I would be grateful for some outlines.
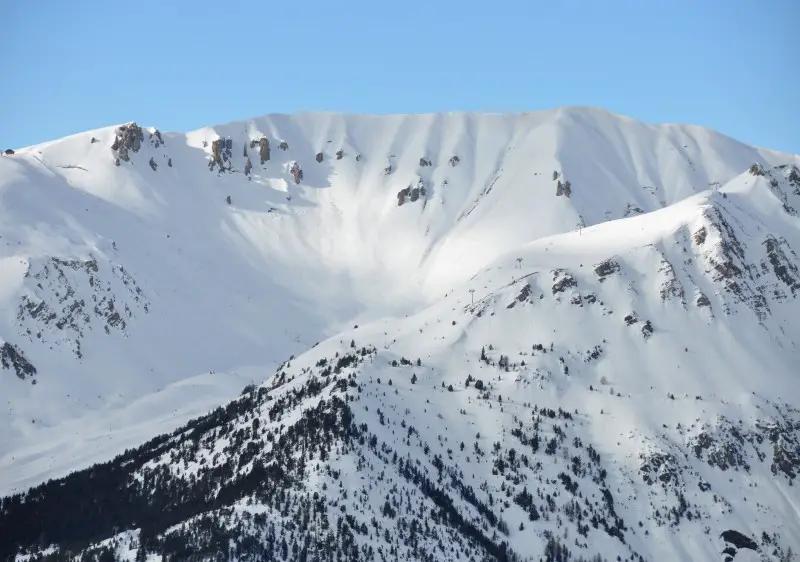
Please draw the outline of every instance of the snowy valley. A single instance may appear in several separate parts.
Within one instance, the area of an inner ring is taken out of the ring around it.
[[[0,558],[26,560],[665,560],[784,561],[800,550],[800,326],[791,320],[800,314],[800,156],[751,147],[707,129],[685,125],[650,125],[598,109],[572,107],[523,114],[359,115],[320,113],[274,115],[184,133],[165,133],[133,123],[95,130],[0,156],[0,440]]]

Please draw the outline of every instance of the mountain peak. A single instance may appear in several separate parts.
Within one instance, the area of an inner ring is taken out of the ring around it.
[[[0,487],[9,498],[0,503],[0,556],[69,547],[125,559],[157,554],[179,558],[211,552],[210,537],[223,537],[231,559],[299,559],[338,543],[342,558],[406,557],[411,559],[462,558],[513,560],[571,549],[589,559],[596,553],[631,560],[683,559],[687,539],[704,560],[756,548],[769,560],[800,544],[793,522],[793,482],[800,470],[796,377],[800,280],[799,157],[749,146],[699,127],[646,124],[596,108],[563,107],[519,114],[354,115],[324,112],[264,116],[175,134],[130,122],[23,149],[0,159],[0,387],[8,403],[0,419]],[[66,510],[80,518],[70,531],[49,515]],[[133,497],[128,511],[117,498]]]

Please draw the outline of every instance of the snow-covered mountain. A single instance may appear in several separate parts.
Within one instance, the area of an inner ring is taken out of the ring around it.
[[[137,557],[321,560],[580,560],[784,560],[800,549],[800,367],[798,301],[800,290],[800,157],[753,147],[696,126],[645,124],[597,109],[563,108],[517,115],[471,114],[372,116],[325,114],[274,115],[177,135],[128,124],[88,132],[0,157],[0,388],[7,403],[0,419],[0,493],[7,496],[0,509],[0,556],[37,551],[58,559],[81,555]]]

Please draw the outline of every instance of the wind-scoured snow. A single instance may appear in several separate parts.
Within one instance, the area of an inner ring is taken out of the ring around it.
[[[800,288],[800,157],[748,146],[697,126],[647,124],[589,107],[528,113],[367,116],[315,113],[270,116],[181,134],[144,129],[129,147],[115,139],[137,137],[136,125],[95,130],[0,157],[0,388],[6,403],[0,419],[0,492],[7,495],[106,460],[232,400],[250,382],[270,391],[250,390],[248,408],[198,428],[186,448],[180,430],[171,448],[128,458],[125,475],[147,487],[152,472],[165,469],[174,483],[229,462],[240,475],[294,455],[294,433],[313,407],[324,420],[336,392],[345,392],[354,424],[329,442],[342,444],[319,458],[303,444],[301,486],[329,500],[329,508],[381,521],[355,539],[355,551],[372,544],[398,557],[540,556],[554,536],[578,555],[637,560],[747,560],[749,549],[736,543],[735,531],[755,540],[762,560],[779,560],[789,547],[800,549],[800,502],[794,478],[800,471],[799,301]],[[440,502],[428,488],[387,510],[383,503],[411,482],[414,469],[436,481],[454,498],[470,487],[478,500],[457,500],[455,509],[485,535],[484,543],[445,517],[421,544],[391,512],[410,502]],[[295,492],[281,509],[250,490],[214,517],[238,536],[262,536],[237,519],[264,512],[284,526]],[[255,420],[262,421],[232,448],[227,434]],[[333,373],[322,371],[356,349],[365,352]],[[154,535],[164,540],[182,519],[167,519]],[[137,535],[124,534],[125,556],[135,556]],[[236,478],[213,480],[223,496]],[[280,454],[271,432],[287,432]],[[542,449],[531,450],[529,439],[536,433]],[[411,460],[400,469],[391,454]]]

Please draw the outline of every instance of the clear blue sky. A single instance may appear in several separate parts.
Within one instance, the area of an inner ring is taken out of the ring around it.
[[[431,112],[454,110],[525,111],[568,105],[594,105],[650,122],[684,122],[707,126],[751,144],[800,153],[800,0],[532,0],[479,2],[440,0],[247,1],[110,0],[0,0],[0,148],[23,146],[98,127],[134,120],[166,130],[187,130],[273,112],[324,110],[366,113]]]

